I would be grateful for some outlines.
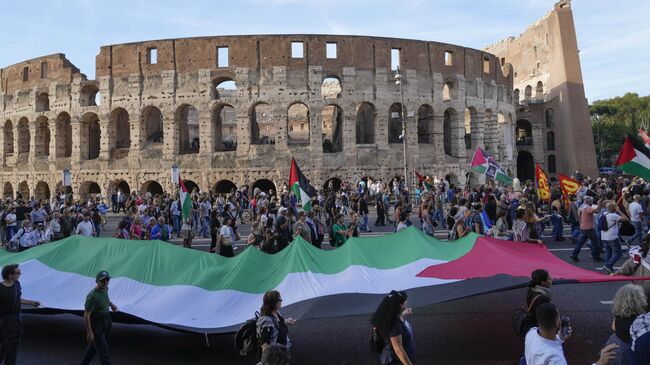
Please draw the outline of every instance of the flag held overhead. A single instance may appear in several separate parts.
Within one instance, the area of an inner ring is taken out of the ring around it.
[[[294,158],[292,158],[291,164],[289,185],[291,190],[295,195],[298,200],[302,203],[302,209],[305,211],[312,211],[311,198],[317,194],[317,190],[309,183],[309,181],[301,171],[298,166]]]
[[[615,164],[617,168],[632,175],[640,177],[646,180],[650,180],[650,150],[640,141],[635,138],[628,135],[625,140]]]

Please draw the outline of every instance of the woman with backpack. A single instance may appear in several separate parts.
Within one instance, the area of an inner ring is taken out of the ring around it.
[[[296,321],[291,318],[285,319],[279,312],[282,306],[282,298],[278,291],[274,290],[265,292],[263,299],[263,304],[260,310],[260,317],[258,318],[256,327],[261,353],[268,347],[277,343],[285,346],[290,350],[291,344],[288,335],[288,326],[293,325]]]
[[[531,279],[528,285],[526,299],[526,305],[529,310],[529,315],[531,328],[539,325],[535,314],[538,306],[544,303],[551,303],[551,295],[552,279],[547,270],[541,269],[537,269],[531,273]]]
[[[383,350],[381,351],[380,360],[380,364],[397,364],[410,365],[414,363],[415,355],[415,342],[411,325],[404,317],[411,314],[411,309],[407,307],[408,294],[404,291],[391,291],[391,293],[383,299],[374,313],[371,319],[371,324],[378,337],[384,340]]]

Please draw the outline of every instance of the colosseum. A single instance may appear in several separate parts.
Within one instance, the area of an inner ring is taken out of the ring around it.
[[[473,151],[480,146],[495,156],[507,170],[516,175],[520,148],[545,165],[547,150],[534,143],[544,132],[535,128],[543,122],[528,121],[530,145],[519,145],[520,130],[517,113],[532,113],[521,106],[557,104],[547,77],[538,98],[512,99],[517,66],[492,53],[509,51],[505,46],[489,51],[436,42],[377,37],[297,34],[279,35],[223,36],[157,40],[102,46],[96,58],[96,80],[90,80],[61,53],[28,60],[0,70],[0,114],[4,122],[0,140],[0,155],[3,196],[33,196],[43,199],[62,189],[62,170],[72,171],[72,190],[81,197],[115,190],[153,192],[173,189],[169,170],[175,164],[188,184],[204,190],[228,191],[231,187],[246,184],[268,191],[286,183],[292,155],[315,186],[323,186],[328,179],[352,180],[364,176],[387,179],[403,173],[402,116],[406,121],[406,155],[408,167],[463,185]],[[557,17],[570,8],[559,3],[545,18]],[[573,128],[556,113],[556,127]],[[395,76],[399,68],[402,84],[397,86]]]

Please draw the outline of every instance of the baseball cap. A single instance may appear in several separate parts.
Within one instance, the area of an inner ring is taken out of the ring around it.
[[[99,281],[107,278],[110,279],[110,276],[108,272],[103,270],[103,271],[98,272],[96,276],[96,281]]]

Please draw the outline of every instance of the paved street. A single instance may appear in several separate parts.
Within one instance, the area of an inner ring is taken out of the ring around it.
[[[497,293],[493,293],[415,309],[411,320],[414,327],[419,364],[514,364],[523,352],[523,342],[514,335],[510,325],[512,310],[524,303],[525,288]],[[253,359],[242,359],[234,352],[233,335],[210,336],[206,341],[206,336],[174,332],[148,325],[134,325],[116,324],[110,340],[115,364],[255,364]],[[376,364],[376,359],[368,350],[369,315],[299,321],[291,330],[293,364]],[[572,319],[574,334],[564,345],[569,363],[585,364],[594,362],[602,345],[610,333],[611,320],[609,303],[620,284],[564,284],[553,288],[553,299],[562,313]],[[19,364],[74,364],[81,360],[85,344],[85,336],[81,318],[73,315],[23,315],[25,333],[20,347]],[[555,255],[567,261],[571,246],[568,240],[563,242],[548,242],[548,246]],[[583,251],[580,267],[601,271],[602,264],[589,261],[587,251]],[[111,217],[103,235],[111,236],[119,218]],[[195,241],[196,249],[206,250],[210,240],[200,239]],[[369,234],[386,234],[392,227],[383,227]],[[248,234],[250,227],[241,226],[242,237]],[[447,235],[441,231],[439,238]]]

